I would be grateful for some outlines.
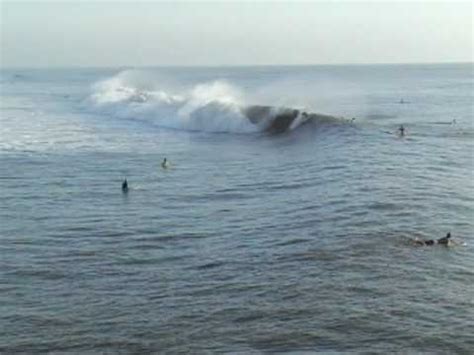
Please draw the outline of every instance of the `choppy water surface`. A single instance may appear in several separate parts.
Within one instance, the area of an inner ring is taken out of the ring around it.
[[[16,351],[231,352],[252,353],[298,351],[432,351],[468,353],[474,348],[473,149],[473,65],[429,65],[425,66],[353,66],[100,70],[5,70],[1,71],[0,150],[0,351],[8,353]],[[238,107],[257,104],[290,107],[337,116],[338,120],[302,125],[282,135],[267,135],[243,117]],[[412,240],[440,238],[450,231],[457,243],[452,247],[415,247]],[[129,194],[122,194],[120,187],[123,177],[129,180]],[[170,169],[162,169],[159,164],[165,156],[171,161]],[[407,129],[405,138],[395,134],[401,123]]]

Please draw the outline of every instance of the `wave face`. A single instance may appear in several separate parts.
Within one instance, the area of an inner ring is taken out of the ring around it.
[[[283,107],[256,105],[247,104],[241,89],[223,80],[200,83],[190,87],[164,88],[149,80],[144,80],[140,75],[133,71],[125,71],[113,77],[99,82],[93,86],[93,92],[88,103],[92,103],[94,111],[119,118],[141,120],[162,127],[182,130],[212,132],[228,132],[239,133],[266,132],[274,134],[283,133],[294,129],[305,123],[317,120],[338,120],[331,116],[314,114],[310,114],[298,109]]]
[[[263,131],[273,134],[281,134],[292,130],[304,124],[313,123],[311,124],[344,122],[344,120],[333,116],[311,113],[301,110],[284,107],[279,107],[254,105],[242,108],[242,111],[247,118],[254,124],[259,126]]]

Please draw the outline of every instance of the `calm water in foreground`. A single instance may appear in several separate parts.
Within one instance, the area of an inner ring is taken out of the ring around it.
[[[474,161],[473,66],[445,65],[200,68],[1,70],[0,84],[0,353],[23,351],[140,353],[153,352],[186,353],[225,352],[230,353],[374,351],[471,353],[474,348]],[[302,125],[282,135],[266,135],[239,113],[239,107],[252,104],[295,107],[345,118]],[[451,247],[415,247],[412,240],[440,238],[450,231],[458,244]],[[123,195],[119,186],[127,177],[130,191]],[[172,162],[170,168],[162,169],[159,164],[165,156]],[[401,123],[407,129],[405,138],[395,133]]]

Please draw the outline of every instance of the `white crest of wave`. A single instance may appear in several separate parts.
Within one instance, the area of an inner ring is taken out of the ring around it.
[[[253,132],[257,130],[241,112],[242,95],[239,89],[227,82],[221,80],[199,84],[187,89],[180,89],[177,93],[167,88],[160,88],[159,83],[144,79],[144,74],[133,71],[127,71],[93,85],[93,92],[91,98],[94,108],[105,114],[120,118],[140,120],[163,127],[187,130],[193,130],[211,132]]]

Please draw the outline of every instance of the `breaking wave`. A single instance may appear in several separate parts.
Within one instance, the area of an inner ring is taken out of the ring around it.
[[[279,133],[294,129],[307,121],[308,114],[301,110],[269,106],[258,106],[246,104],[243,91],[225,80],[219,80],[197,84],[189,87],[166,85],[160,87],[153,78],[148,78],[134,71],[124,71],[113,77],[96,83],[93,87],[93,92],[90,98],[94,111],[118,118],[130,119],[144,121],[162,127],[183,130],[211,132],[224,132],[245,133],[265,131],[273,133]],[[311,114],[311,118],[334,118],[329,116]]]

